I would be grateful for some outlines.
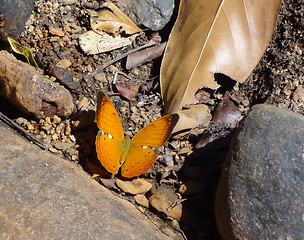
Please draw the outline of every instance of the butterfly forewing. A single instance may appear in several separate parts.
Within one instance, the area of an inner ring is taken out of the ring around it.
[[[116,110],[109,97],[102,92],[99,92],[97,98],[97,104],[96,119],[98,128],[103,131],[111,135],[112,137],[118,141],[122,141],[124,137],[124,134],[121,122]]]
[[[177,114],[170,114],[172,115],[167,115],[156,120],[146,126],[137,133],[133,138],[131,142],[131,145],[140,146],[159,147],[163,145],[164,143],[169,137],[171,133],[179,118]]]

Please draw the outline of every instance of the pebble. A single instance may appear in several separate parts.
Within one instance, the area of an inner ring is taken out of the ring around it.
[[[75,143],[69,142],[55,142],[53,145],[56,149],[61,150],[65,150],[72,147]]]
[[[152,188],[152,184],[147,181],[143,179],[137,178],[139,179],[133,179],[132,181],[128,180],[127,181],[123,181],[119,179],[116,179],[116,185],[123,191],[134,195],[139,194],[143,194],[147,192]]]
[[[58,153],[58,150],[51,146],[50,146],[48,150],[53,153]]]
[[[86,110],[90,104],[90,102],[88,98],[84,97],[79,101],[78,99],[76,102],[76,106],[79,112],[81,110]]]
[[[53,141],[54,140],[55,141],[59,138],[57,134],[55,133],[51,135]]]
[[[61,118],[56,115],[54,115],[53,118],[53,122],[57,124],[61,122]]]
[[[196,180],[190,180],[184,183],[179,187],[178,192],[182,195],[199,194],[206,186],[206,184],[204,182]]]
[[[71,135],[69,136],[71,141],[74,142],[76,142],[76,139],[74,135]]]
[[[23,127],[26,127],[29,123],[25,118],[21,117],[20,117],[16,119],[16,123]]]
[[[46,131],[46,133],[49,133],[50,129],[51,131],[52,125],[46,124],[47,125],[43,125],[42,124],[41,129]]]
[[[141,205],[147,208],[149,207],[149,202],[145,195],[143,194],[138,194],[134,196],[134,199],[136,202],[137,203],[140,205]]]
[[[82,29],[80,26],[74,25],[73,24],[71,31],[72,35],[73,34],[81,33]]]
[[[65,129],[65,135],[68,135],[68,137],[71,133],[71,129],[70,125],[67,125]]]
[[[63,59],[59,61],[56,65],[58,67],[66,69],[67,68],[71,66],[73,64],[70,62],[71,61],[67,59]]]
[[[76,0],[62,0],[62,4],[65,5],[70,5],[76,3]]]
[[[165,154],[162,156],[168,168],[169,167],[173,167],[174,166],[174,162],[173,157],[171,154]]]
[[[33,131],[35,129],[33,125],[29,123],[27,126],[27,130],[29,131]]]
[[[152,206],[159,211],[162,212],[167,215],[167,216],[177,220],[180,220],[182,215],[182,204],[177,203],[180,201],[180,200],[178,196],[171,187],[165,185],[154,191],[150,197],[149,196],[149,201]]]

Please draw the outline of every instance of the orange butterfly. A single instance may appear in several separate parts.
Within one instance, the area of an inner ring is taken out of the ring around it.
[[[130,178],[138,176],[146,172],[156,160],[158,154],[153,148],[157,148],[163,145],[170,135],[179,118],[177,114],[173,114],[162,117],[149,124],[139,131],[131,140],[128,136],[124,138],[124,133],[120,119],[116,110],[109,97],[102,92],[98,92],[96,118],[98,128],[100,129],[96,137],[96,149],[98,158],[107,171],[113,174],[117,174],[120,167],[121,167],[121,175],[124,177]]]

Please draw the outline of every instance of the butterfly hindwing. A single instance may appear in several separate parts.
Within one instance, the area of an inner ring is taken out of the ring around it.
[[[153,148],[149,147],[144,148],[140,146],[137,146],[131,145],[129,151],[127,155],[124,163],[121,168],[121,175],[124,177],[130,178],[138,176],[146,172],[152,165],[155,161],[158,155]]]

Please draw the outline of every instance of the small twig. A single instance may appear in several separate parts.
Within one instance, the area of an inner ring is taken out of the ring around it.
[[[122,59],[130,54],[141,50],[148,47],[153,46],[157,44],[157,42],[151,41],[146,44],[142,46],[138,47],[120,55],[114,59],[106,63],[100,67],[96,69],[96,70],[84,77],[85,82],[86,81],[90,78],[94,76],[102,71],[109,66]]]
[[[2,121],[9,126],[15,130],[20,134],[26,138],[28,140],[32,142],[44,150],[46,150],[48,149],[47,144],[43,142],[39,139],[37,138],[33,135],[28,132],[20,126],[14,122],[9,118],[7,116],[0,112],[0,120]]]

